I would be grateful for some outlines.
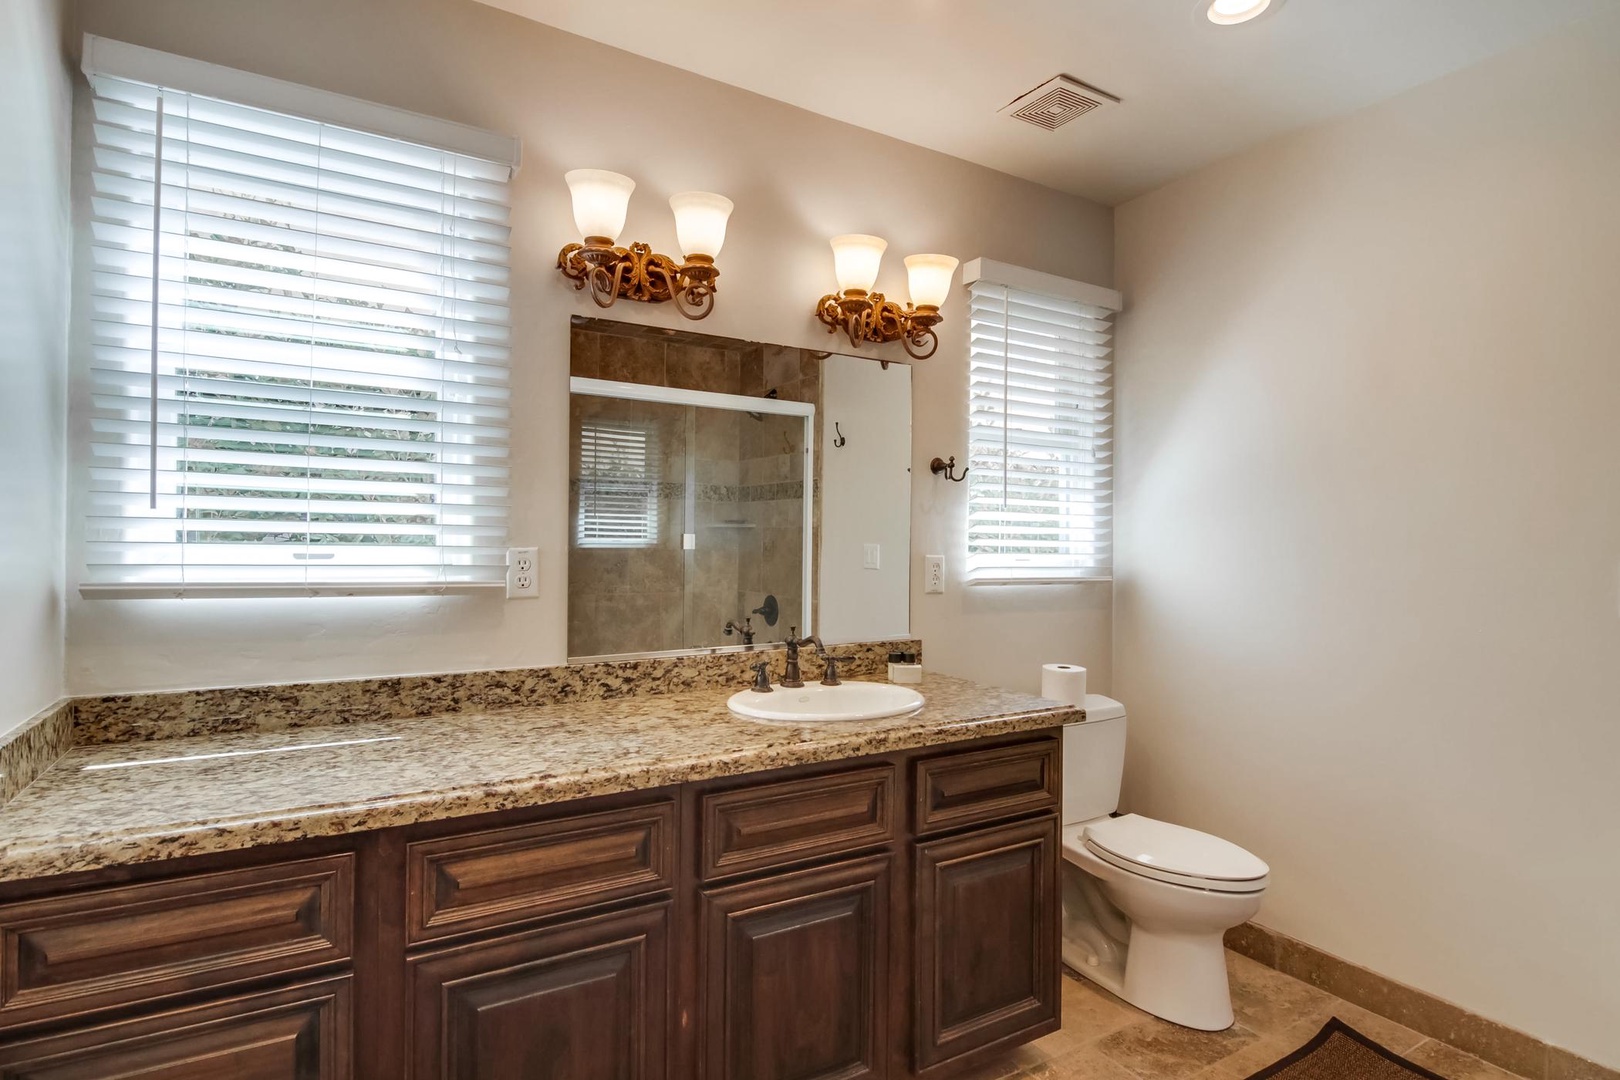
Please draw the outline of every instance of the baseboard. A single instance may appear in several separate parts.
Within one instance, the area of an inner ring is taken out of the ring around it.
[[[1232,950],[1418,1032],[1455,1047],[1528,1080],[1620,1080],[1619,1072],[1527,1034],[1470,1012],[1454,1004],[1317,949],[1311,945],[1254,923],[1246,923],[1227,932],[1225,945]]]

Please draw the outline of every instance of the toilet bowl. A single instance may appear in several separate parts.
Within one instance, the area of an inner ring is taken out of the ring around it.
[[[1223,1030],[1233,1022],[1223,939],[1224,932],[1257,914],[1270,872],[1266,864],[1243,848],[1210,834],[1134,814],[1115,816],[1124,755],[1124,707],[1099,695],[1087,695],[1085,720],[1064,729],[1064,819],[1062,842],[1063,959],[1071,968],[1143,1010],[1180,1025],[1203,1030]]]

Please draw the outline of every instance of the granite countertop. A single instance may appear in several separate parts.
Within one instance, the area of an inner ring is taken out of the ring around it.
[[[763,723],[734,716],[725,706],[729,688],[268,732],[238,732],[76,747],[0,810],[0,881],[39,877],[382,828],[1057,726],[1074,717],[1075,710],[1052,701],[931,674],[919,687],[927,702],[916,715],[874,721],[801,725]]]

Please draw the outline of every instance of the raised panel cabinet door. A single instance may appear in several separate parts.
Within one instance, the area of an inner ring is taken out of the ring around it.
[[[0,1029],[132,1003],[150,1004],[163,997],[347,961],[352,953],[355,855],[346,853],[102,888],[0,905]]]
[[[887,1076],[889,905],[892,855],[883,855],[706,891],[703,900],[702,1038],[705,1080],[860,1080]]]
[[[16,1043],[0,1042],[0,1080],[288,1080],[348,1080],[351,1076],[350,981],[347,976],[272,992],[247,995],[117,1023],[78,1028],[63,1034]]]
[[[451,947],[410,960],[413,1022],[411,1063],[413,1080],[665,1080],[669,903],[648,907],[506,936],[482,944]]]
[[[985,828],[963,835],[917,844],[915,863],[915,1064],[920,1073],[992,1044],[1027,1040],[1057,1028],[1060,988],[1057,868],[1059,829],[1056,814],[1038,819]]]

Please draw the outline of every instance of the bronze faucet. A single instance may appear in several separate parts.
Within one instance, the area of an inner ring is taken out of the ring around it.
[[[799,640],[796,627],[790,627],[790,634],[784,643],[786,650],[786,662],[784,674],[780,683],[782,687],[791,689],[802,688],[804,684],[801,676],[799,656],[800,645],[806,643]]]
[[[786,688],[800,688],[804,686],[800,668],[799,649],[805,645],[812,645],[820,657],[827,659],[827,654],[821,639],[814,634],[799,639],[796,626],[791,628],[788,638],[784,643],[787,651],[786,670],[780,685]],[[824,678],[824,685],[837,685],[837,682],[827,683]],[[836,680],[836,668],[832,673]]]

